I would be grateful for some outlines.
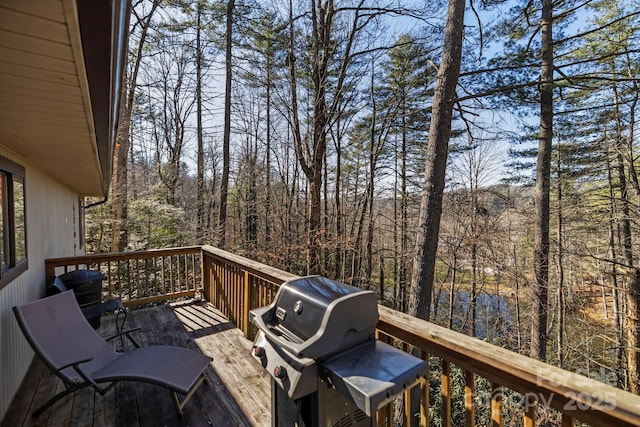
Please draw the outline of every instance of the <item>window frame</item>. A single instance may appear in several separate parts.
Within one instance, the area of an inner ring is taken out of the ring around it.
[[[1,156],[0,157],[0,173],[3,177],[2,182],[2,197],[0,201],[2,204],[2,214],[0,226],[2,228],[3,240],[0,244],[2,247],[2,261],[0,264],[0,289],[4,288],[22,273],[28,269],[28,251],[27,228],[26,177],[25,168]],[[15,181],[21,182],[23,203],[21,215],[23,220],[24,259],[16,260],[18,251],[16,237],[16,218],[15,203],[16,199],[15,194]]]

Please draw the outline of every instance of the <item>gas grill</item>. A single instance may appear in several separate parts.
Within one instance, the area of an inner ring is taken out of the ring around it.
[[[252,354],[272,378],[272,425],[281,427],[352,426],[375,426],[375,412],[421,378],[427,376],[427,363],[374,338],[378,318],[377,299],[373,292],[342,284],[321,276],[310,276],[289,281],[281,285],[272,305],[250,311],[251,320],[259,330],[252,349]]]

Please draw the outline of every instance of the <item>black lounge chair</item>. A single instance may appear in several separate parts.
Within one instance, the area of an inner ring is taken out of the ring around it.
[[[36,353],[51,370],[64,382],[66,389],[54,396],[31,415],[37,416],[62,398],[84,387],[91,387],[101,395],[105,395],[117,381],[138,381],[152,383],[169,389],[178,414],[182,416],[184,407],[195,391],[205,380],[204,371],[212,359],[192,350],[173,346],[157,346],[141,347],[128,331],[124,333],[137,348],[124,352],[118,352],[93,329],[81,311],[72,291],[67,291],[21,306],[12,308],[25,337]],[[178,398],[178,394],[185,395],[181,402]],[[101,383],[108,383],[102,388]]]
[[[116,329],[118,333],[123,332],[127,314],[126,310],[120,300],[113,298],[102,303],[101,298],[102,281],[104,277],[99,271],[85,270],[75,270],[56,277],[52,284],[47,287],[47,296],[73,290],[77,301],[83,314],[93,328],[98,329],[100,325],[100,318],[104,313],[116,312]],[[73,281],[82,282],[78,285]],[[71,286],[67,286],[70,281]]]

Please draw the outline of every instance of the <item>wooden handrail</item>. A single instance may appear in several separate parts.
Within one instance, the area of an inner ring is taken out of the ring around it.
[[[594,425],[618,426],[627,425],[640,425],[640,397],[581,375],[553,366],[480,340],[379,305],[380,320],[377,328],[388,334],[487,379],[493,383],[503,386],[523,394],[525,398],[532,399],[545,406],[549,406],[572,418]]]
[[[103,298],[119,298],[125,306],[142,305],[158,301],[193,296],[199,292],[203,292],[201,250],[199,246],[141,251],[88,255],[45,260],[46,284],[51,284],[55,276],[74,270],[83,269],[97,270],[103,273],[106,279],[103,283]]]
[[[464,407],[467,425],[474,425],[475,413],[481,409],[474,400],[476,378],[481,377],[491,384],[490,396],[485,404],[494,426],[501,426],[505,404],[502,390],[509,389],[519,393],[525,405],[522,416],[524,426],[535,426],[536,408],[540,405],[555,409],[561,414],[563,426],[570,426],[576,420],[596,426],[640,426],[640,397],[611,386],[530,358],[472,337],[453,331],[383,306],[379,306],[378,335],[408,351],[411,346],[427,361],[430,357],[440,358],[442,365],[442,412],[450,419],[444,420],[444,425],[451,425],[451,399],[450,386],[452,365],[464,370]],[[109,263],[127,263],[126,275],[121,269],[114,273],[118,280],[130,280],[119,285],[126,286],[130,297],[138,296],[143,281],[139,278],[149,276],[148,271],[162,273],[159,282],[173,284],[167,289],[156,289],[157,294],[151,298],[163,299],[200,292],[240,328],[249,339],[256,332],[248,319],[249,310],[271,303],[280,285],[299,276],[251,260],[211,246],[201,246],[115,254],[93,255],[46,260],[46,272],[48,279],[64,270],[96,266],[102,270],[111,268]],[[420,425],[428,425],[429,386],[424,380],[417,388],[421,390]],[[167,258],[174,257],[199,257],[199,265],[184,269],[179,262],[169,262],[167,270],[165,263]],[[387,407],[378,412],[378,425],[391,425],[392,411]],[[406,409],[410,402],[409,393],[404,393],[406,426],[411,413],[419,412],[416,408]],[[147,301],[132,297],[127,303],[131,305]],[[190,270],[186,275],[175,268]],[[181,289],[176,290],[175,283],[180,283]]]

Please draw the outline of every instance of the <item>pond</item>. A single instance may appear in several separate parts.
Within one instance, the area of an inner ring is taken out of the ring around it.
[[[502,340],[512,338],[514,333],[513,321],[514,317],[511,302],[508,298],[500,295],[485,293],[478,293],[475,298],[476,304],[476,337],[493,342],[497,339]],[[450,293],[443,289],[436,293],[433,306],[435,313],[436,322],[448,326],[450,312],[452,316],[452,329],[469,334],[471,330],[471,315],[470,311],[471,301],[471,293],[466,291],[457,291],[454,296],[453,303],[453,310],[449,310],[450,300]]]

